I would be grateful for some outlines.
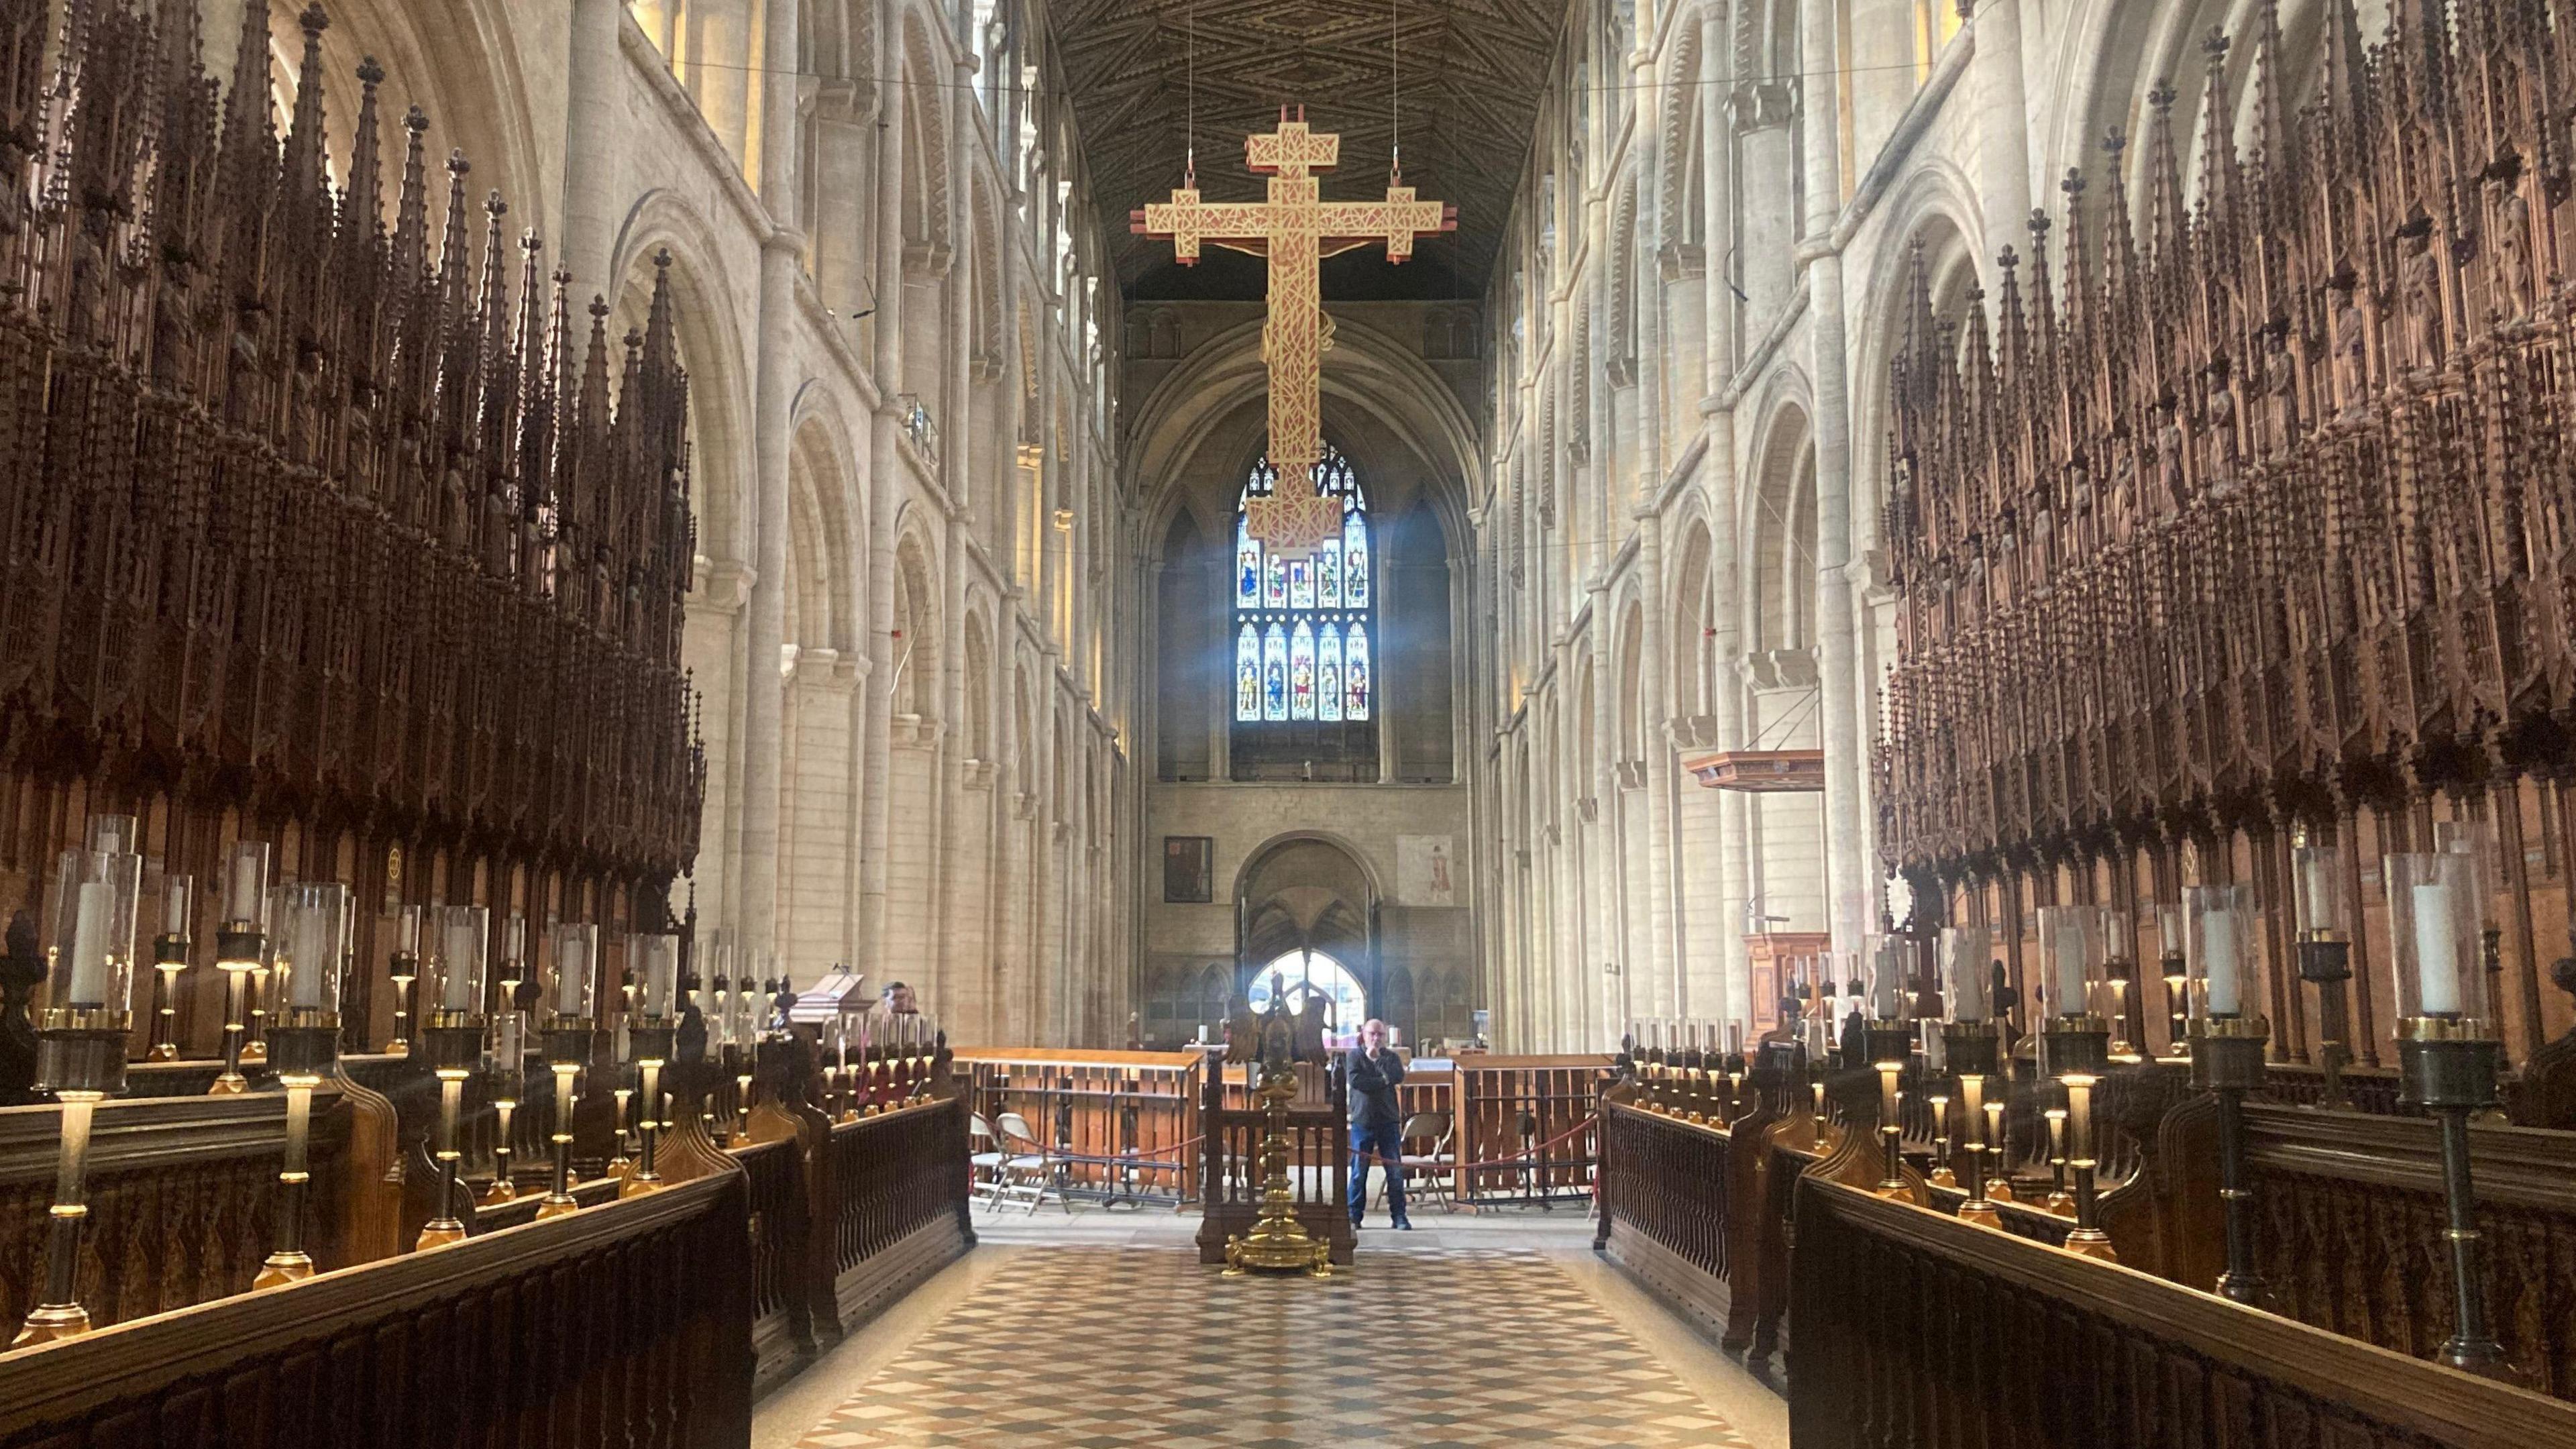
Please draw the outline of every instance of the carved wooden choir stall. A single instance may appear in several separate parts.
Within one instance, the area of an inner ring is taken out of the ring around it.
[[[1901,594],[1874,784],[1884,864],[1902,880],[1886,929],[1836,966],[1867,991],[1837,1033],[1736,1080],[1694,1042],[1641,1042],[1603,1110],[1603,1248],[1767,1372],[1785,1364],[1794,1438],[1803,1446],[2194,1443],[2493,1444],[2576,1442],[2576,1033],[2569,1029],[2569,804],[2576,799],[2576,269],[2576,12],[2546,0],[2400,1],[2384,36],[2364,39],[2352,0],[2319,6],[2318,74],[2285,74],[2280,8],[2262,0],[2241,35],[2211,34],[2200,119],[2164,84],[2151,93],[2142,169],[2117,131],[2093,171],[2065,178],[2062,236],[2035,214],[2028,252],[2002,250],[1998,291],[1941,316],[1919,263],[1891,385],[1885,550]]]
[[[245,3],[226,86],[206,74],[194,0],[0,0],[0,630],[0,888],[13,912],[0,958],[0,1330],[0,1444],[742,1442],[754,1392],[967,1247],[967,1108],[927,1027],[820,1069],[814,1036],[773,1013],[665,905],[695,852],[705,769],[679,640],[693,554],[685,374],[665,258],[642,272],[624,336],[512,224],[501,196],[475,197],[462,155],[438,163],[419,108],[389,123],[374,61],[344,78],[323,63],[324,12],[309,7],[291,115],[271,111],[269,0]],[[328,107],[354,114],[346,153],[326,156]]]

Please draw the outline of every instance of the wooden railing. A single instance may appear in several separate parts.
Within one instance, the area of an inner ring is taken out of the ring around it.
[[[745,1175],[722,1172],[610,1206],[102,1330],[43,1348],[0,1354],[0,1449],[71,1444],[223,1445],[235,1449],[331,1444],[400,1446],[610,1444],[689,1446],[744,1442],[754,1390]]]
[[[663,1191],[621,1200],[613,1177],[578,1183],[579,1213],[536,1222],[540,1193],[468,1211],[465,1243],[366,1262],[347,1249],[348,1232],[309,1239],[329,1273],[283,1290],[245,1291],[270,1242],[265,1193],[194,1187],[208,1164],[274,1185],[283,1099],[265,1095],[116,1102],[100,1112],[92,1182],[110,1291],[85,1299],[100,1323],[134,1320],[60,1345],[0,1354],[0,1449],[26,1444],[199,1443],[267,1449],[315,1443],[688,1445],[743,1442],[751,1399],[969,1247],[966,1103],[946,1094],[835,1126],[811,1105],[810,1052],[805,1076],[767,1072],[743,1141],[721,1152],[705,1138],[692,1102],[714,1074],[676,1069],[679,1125],[662,1147]],[[390,1108],[346,1084],[317,1110],[317,1180],[378,1178],[391,1157]],[[0,1193],[15,1192],[15,1169],[41,1157],[50,1188],[51,1109],[0,1111]],[[152,1203],[226,1203],[212,1216],[162,1213],[147,1232],[111,1212],[123,1173],[139,1176]],[[372,1131],[352,1135],[353,1097],[382,1119]],[[30,1256],[0,1283],[20,1295],[39,1259]],[[73,1381],[95,1372],[111,1387],[92,1393]],[[140,1345],[98,1359],[98,1343]],[[25,1217],[43,1221],[42,1191]]]
[[[98,1268],[82,1280],[93,1323],[104,1325],[245,1292],[270,1248],[284,1143],[285,1098],[268,1095],[111,1100],[97,1110],[87,1183],[90,1214],[86,1236]],[[316,1094],[310,1152],[316,1190],[308,1195],[307,1244],[320,1261],[337,1264],[368,1261],[396,1251],[397,1193],[380,1180],[393,1143],[390,1113],[377,1098],[327,1085]],[[55,1178],[60,1110],[49,1106],[0,1108],[0,1342],[14,1334],[42,1283],[47,1219]]]
[[[1035,1050],[984,1048],[957,1052],[958,1069],[969,1077],[973,1108],[995,1125],[1005,1112],[1018,1114],[1057,1163],[1056,1185],[1076,1195],[1118,1201],[1146,1199],[1175,1204],[1195,1198],[1198,1189],[1200,1117],[1205,1056],[1195,1049],[1177,1051]]]
[[[1877,1087],[1868,1072],[1834,1076],[1822,1140],[1810,1110],[1775,1117],[1764,1093],[1734,1122],[1699,1123],[1641,1106],[1652,1094],[1622,1087],[1606,1103],[1602,1244],[1611,1256],[1759,1368],[1789,1337],[1792,1264],[1812,1243],[1796,1213],[1800,1180],[1815,1176],[1867,1188],[1883,1175],[1876,1143]],[[2436,1126],[2426,1118],[2284,1106],[2258,1101],[2247,1104],[2249,1180],[2257,1204],[2256,1261],[2277,1312],[2388,1350],[2428,1359],[2452,1329],[2448,1244]],[[2470,1138],[2494,1327],[2525,1385],[2576,1401],[2576,1133],[2478,1124]],[[2223,1264],[2214,1103],[2191,1092],[2174,1066],[2118,1068],[2097,1099],[2100,1126],[2114,1156],[2136,1164],[2104,1189],[2099,1216],[2124,1265],[2189,1289],[2207,1289]],[[2021,1161],[2018,1200],[1999,1206],[2004,1232],[2047,1248],[2064,1244],[2071,1220],[2043,1208],[2045,1163]],[[1912,1200],[1954,1214],[1966,1194],[1921,1180],[1930,1160],[1918,1135],[1907,1136],[1905,1161]],[[2014,1085],[2016,1107],[2033,1084]]]
[[[2054,1449],[2166,1449],[2169,1445],[2295,1444],[2371,1449],[2576,1443],[2576,1407],[2437,1367],[2116,1266],[2093,1262],[1809,1175],[1799,1184],[1791,1294],[1799,1348],[1789,1388],[1791,1439],[1803,1449]]]
[[[1351,1263],[1356,1240],[1349,1221],[1346,1198],[1350,1146],[1343,1086],[1338,1075],[1310,1065],[1298,1069],[1304,1092],[1286,1114],[1289,1177],[1299,1220],[1311,1234],[1330,1243],[1333,1263]],[[1201,1226],[1196,1240],[1201,1263],[1223,1263],[1226,1239],[1249,1230],[1257,1215],[1261,1194],[1260,1152],[1268,1115],[1256,1107],[1228,1105],[1225,1073],[1210,1073],[1200,1116],[1205,1139],[1201,1147]]]

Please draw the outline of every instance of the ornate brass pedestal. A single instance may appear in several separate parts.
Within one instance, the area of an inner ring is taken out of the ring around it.
[[[1264,1069],[1260,1093],[1268,1118],[1261,1148],[1262,1200],[1255,1226],[1248,1232],[1228,1238],[1226,1248],[1227,1265],[1220,1276],[1241,1277],[1252,1271],[1303,1271],[1319,1279],[1333,1276],[1329,1243],[1310,1234],[1297,1217],[1287,1167],[1289,1147],[1286,1131],[1287,1109],[1297,1090],[1295,1070],[1284,1065],[1275,1070]]]

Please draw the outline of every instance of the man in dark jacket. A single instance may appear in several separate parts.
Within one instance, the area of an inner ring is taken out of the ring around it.
[[[1383,1160],[1393,1227],[1410,1230],[1403,1193],[1401,1167],[1401,1115],[1395,1088],[1405,1077],[1405,1066],[1399,1054],[1387,1045],[1387,1029],[1383,1021],[1372,1019],[1361,1027],[1359,1044],[1348,1054],[1348,1102],[1351,1158],[1347,1202],[1353,1228],[1360,1227],[1367,1199],[1368,1169],[1372,1154]]]

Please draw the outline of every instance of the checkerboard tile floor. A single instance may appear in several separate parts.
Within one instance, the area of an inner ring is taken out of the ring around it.
[[[1544,1254],[1509,1248],[1366,1254],[1360,1271],[1324,1284],[1291,1277],[1222,1282],[1183,1251],[1159,1247],[1047,1247],[1023,1251],[802,1438],[798,1449],[891,1449],[895,1446],[1018,1446],[1286,1449],[1356,1443],[1420,1446],[1561,1445],[1754,1449]],[[1289,1363],[1273,1367],[1265,1346],[1290,1345]]]

